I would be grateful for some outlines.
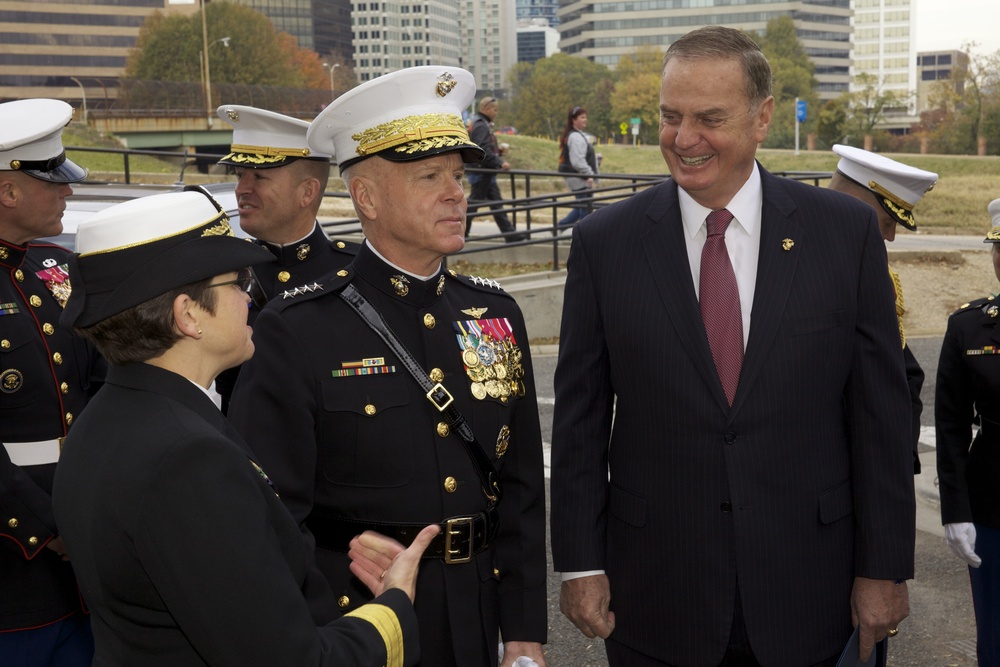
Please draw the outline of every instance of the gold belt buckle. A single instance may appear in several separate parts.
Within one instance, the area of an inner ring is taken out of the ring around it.
[[[442,384],[438,381],[426,394],[427,399],[435,406],[439,412],[442,412],[453,402],[454,398]],[[444,395],[447,396],[447,400],[440,404],[438,402],[432,395],[442,391]]]
[[[448,564],[456,564],[465,563],[471,561],[473,554],[473,517],[459,517],[447,519],[445,523],[445,546],[444,561]],[[460,536],[463,532],[467,532],[468,536],[468,547],[465,553],[460,549],[453,549],[452,541],[454,536]]]

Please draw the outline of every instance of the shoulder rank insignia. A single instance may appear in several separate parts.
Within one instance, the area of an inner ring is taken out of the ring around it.
[[[289,299],[299,295],[313,292],[323,289],[323,285],[315,282],[309,285],[304,285],[294,288],[291,290],[286,290],[282,295],[282,299]]]
[[[469,279],[475,284],[491,287],[495,289],[500,290],[501,288],[500,284],[495,280],[487,278],[476,276],[469,276]]]
[[[481,308],[470,308],[461,310],[462,313],[470,316],[476,319],[482,318],[482,316],[488,309],[486,306]]]

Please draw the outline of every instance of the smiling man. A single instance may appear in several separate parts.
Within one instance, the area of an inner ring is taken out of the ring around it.
[[[914,508],[908,417],[909,404],[886,257],[874,210],[850,197],[770,175],[755,160],[756,146],[766,138],[774,107],[770,67],[756,43],[738,30],[714,26],[695,30],[673,43],[665,54],[660,97],[660,148],[673,179],[588,216],[575,226],[564,300],[552,441],[551,525],[554,568],[563,574],[561,609],[587,637],[604,637],[611,666],[833,667],[858,622],[862,658],[909,613],[905,580],[913,576]]]
[[[481,160],[483,151],[470,139],[460,114],[475,96],[475,82],[470,72],[455,67],[431,66],[400,70],[364,84],[335,100],[313,123],[307,135],[311,149],[336,155],[366,238],[353,264],[334,275],[290,289],[265,308],[255,325],[256,356],[243,368],[229,414],[272,477],[288,508],[303,527],[304,537],[331,589],[336,614],[348,613],[371,598],[349,569],[348,542],[368,527],[409,544],[419,524],[439,523],[443,530],[425,553],[416,589],[422,665],[429,667],[491,667],[497,663],[497,641],[505,642],[505,667],[523,654],[545,667],[541,644],[546,640],[546,579],[542,445],[527,334],[518,305],[491,280],[461,276],[443,268],[442,258],[463,248],[467,204],[463,188],[464,164]]]

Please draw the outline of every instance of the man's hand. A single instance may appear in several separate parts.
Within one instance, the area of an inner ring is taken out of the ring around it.
[[[908,589],[905,581],[898,584],[891,580],[879,580],[856,577],[851,595],[852,617],[854,624],[859,626],[859,656],[862,662],[868,659],[875,644],[896,630],[899,623],[909,615]]]
[[[508,162],[504,161],[500,166],[501,170],[508,170],[512,167],[511,166]]]
[[[536,663],[540,667],[546,667],[546,664],[541,643],[531,642],[510,641],[504,643],[504,655],[499,667],[512,667],[516,659],[522,656],[528,657]]]
[[[389,588],[399,588],[406,592],[412,603],[415,597],[415,585],[421,556],[434,537],[441,531],[437,525],[431,525],[424,528],[417,536],[409,548],[404,548],[399,542],[372,531],[367,531],[351,540],[349,552],[351,572],[369,588],[376,597]]]
[[[609,611],[610,597],[610,585],[607,575],[601,574],[571,579],[563,582],[561,587],[560,604],[561,611],[588,638],[600,637],[605,640],[613,631],[615,626],[615,614]]]
[[[981,558],[975,553],[976,531],[974,524],[963,521],[963,523],[949,523],[944,526],[946,542],[953,552],[968,563],[971,567],[978,568],[981,564]]]

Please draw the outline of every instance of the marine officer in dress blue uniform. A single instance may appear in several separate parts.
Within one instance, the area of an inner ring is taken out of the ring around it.
[[[875,209],[883,239],[887,242],[893,242],[898,224],[911,231],[917,230],[913,209],[923,196],[933,188],[938,178],[938,174],[906,165],[881,155],[853,147],[838,144],[833,146],[833,151],[841,158],[828,187],[855,197]],[[905,308],[902,288],[898,274],[889,266],[889,272],[895,292],[897,313],[907,381],[910,392],[914,475],[920,472],[918,449],[922,403],[920,396],[925,374],[907,345],[903,322]]]
[[[353,264],[335,273],[277,294],[257,319],[254,337],[257,353],[243,368],[229,414],[270,474],[332,588],[341,612],[349,612],[370,597],[348,569],[347,544],[352,535],[370,527],[406,543],[421,525],[442,524],[442,533],[429,548],[418,578],[416,607],[421,633],[421,666],[483,667],[497,664],[497,640],[505,642],[504,666],[524,655],[545,666],[546,612],[545,514],[542,448],[527,331],[518,304],[492,280],[461,276],[444,268],[442,258],[463,248],[467,204],[462,186],[464,163],[479,162],[483,151],[470,140],[460,114],[474,99],[475,83],[471,73],[455,67],[431,66],[400,70],[362,85],[335,100],[309,127],[309,147],[336,156],[367,238]],[[368,314],[364,319],[344,297]]]
[[[935,401],[936,446],[942,517],[946,540],[953,551],[968,564],[976,619],[978,664],[985,667],[1000,665],[1000,493],[997,482],[1000,471],[1000,299],[988,296],[965,304],[949,318],[938,364]],[[984,240],[991,245],[993,270],[1000,281],[1000,199],[995,199],[987,206],[994,225]]]
[[[232,151],[218,162],[233,169],[238,179],[236,191],[239,207],[241,228],[256,239],[257,243],[273,254],[277,261],[254,266],[256,277],[267,298],[296,285],[307,283],[349,264],[357,252],[359,244],[341,239],[330,240],[318,222],[317,215],[328,183],[331,155],[312,151],[305,143],[309,122],[270,111],[248,106],[226,104],[217,108],[217,116],[233,126]],[[219,375],[216,388],[222,396],[224,410],[239,372],[238,367]],[[249,322],[252,326],[259,310],[252,306]]]
[[[71,184],[85,179],[86,171],[67,158],[61,141],[62,129],[71,121],[74,109],[64,102],[50,99],[27,99],[0,104],[0,442],[0,660],[0,664],[17,667],[90,665],[94,647],[90,628],[51,508],[52,481],[65,435],[103,379],[105,365],[92,345],[59,326],[59,318],[72,289],[67,274],[68,249],[48,243],[32,243],[36,239],[61,234],[65,198],[71,194]]]

